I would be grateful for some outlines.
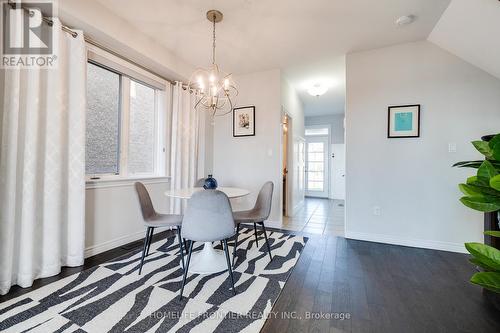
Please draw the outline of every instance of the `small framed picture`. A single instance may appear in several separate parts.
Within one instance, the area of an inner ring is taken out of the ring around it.
[[[420,104],[416,105],[410,105],[392,106],[388,107],[388,138],[414,138],[420,136]]]
[[[233,137],[255,136],[255,106],[247,106],[245,107],[239,107],[233,109]]]

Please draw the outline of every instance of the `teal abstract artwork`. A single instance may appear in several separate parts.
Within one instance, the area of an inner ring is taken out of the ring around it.
[[[399,112],[394,114],[395,118],[394,120],[395,122],[395,131],[409,131],[413,130],[413,113],[411,112]]]

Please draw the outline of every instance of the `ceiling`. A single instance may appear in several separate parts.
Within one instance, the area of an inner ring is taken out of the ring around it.
[[[306,116],[316,116],[336,114],[343,114],[345,106],[345,56],[337,56],[290,67],[284,70],[284,74],[291,86],[295,88],[304,106],[304,111]],[[312,96],[307,92],[308,88],[316,84],[320,84],[328,87],[328,91],[323,95],[318,97]]]
[[[500,36],[500,2],[495,0],[453,0],[430,35],[429,40],[443,48],[500,79],[500,41],[498,36]]]
[[[211,47],[211,24],[205,18],[206,10],[217,9],[223,12],[224,20],[217,25],[217,61],[224,71],[240,74],[278,68],[282,69],[292,85],[298,92],[304,104],[307,115],[320,114],[343,113],[345,78],[345,65],[342,59],[346,53],[382,47],[399,43],[426,39],[448,5],[450,0],[274,0],[170,0],[150,0],[146,1],[128,0],[96,0],[142,32],[151,37],[182,59],[198,67],[205,67],[210,63]],[[305,94],[304,82],[322,79],[332,83],[331,90],[319,98],[311,98]],[[418,19],[411,25],[400,27],[394,23],[398,16],[412,14]]]

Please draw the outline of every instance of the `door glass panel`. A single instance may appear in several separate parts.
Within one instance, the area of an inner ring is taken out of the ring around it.
[[[307,184],[307,189],[310,191],[324,191],[324,182],[325,148],[325,144],[322,142],[312,142],[307,144]]]

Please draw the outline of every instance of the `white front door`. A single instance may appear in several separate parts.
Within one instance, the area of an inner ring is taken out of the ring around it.
[[[328,198],[329,193],[329,173],[328,158],[329,136],[309,136],[306,140],[306,195],[308,196]]]
[[[333,144],[332,147],[333,158],[332,167],[332,195],[333,199],[345,200],[345,144]]]

